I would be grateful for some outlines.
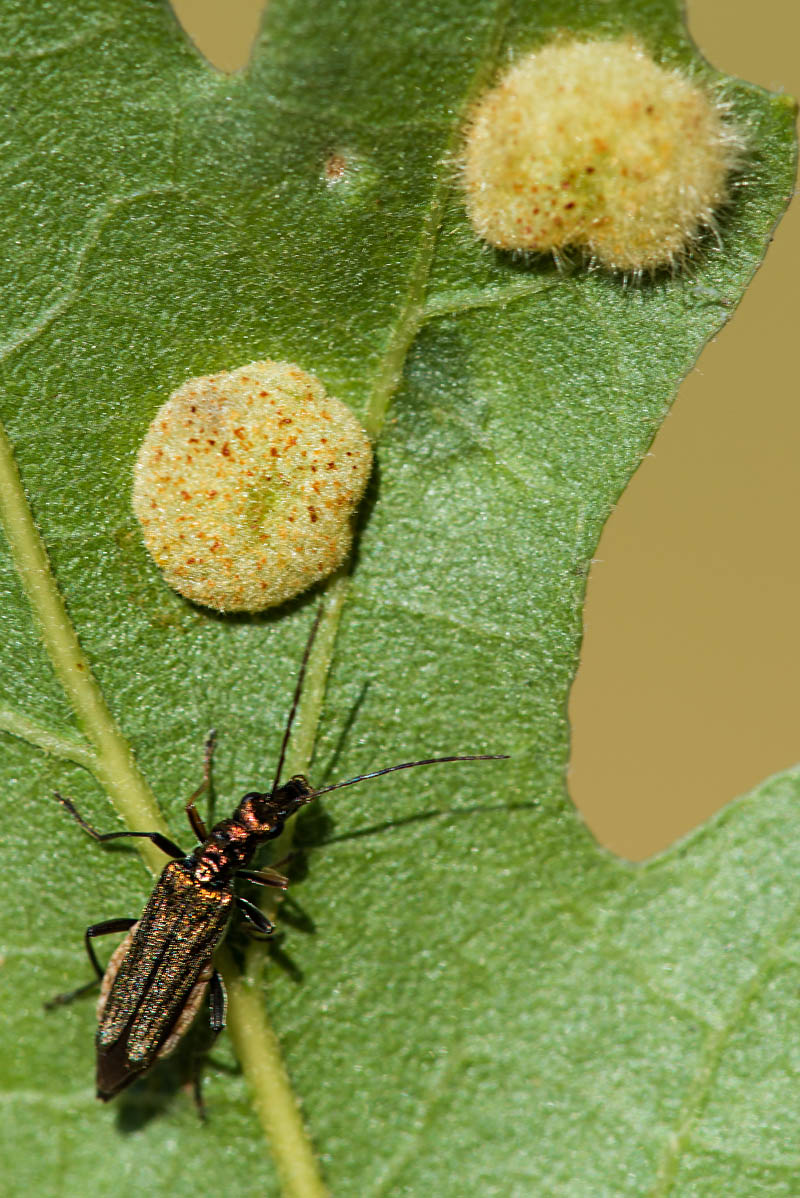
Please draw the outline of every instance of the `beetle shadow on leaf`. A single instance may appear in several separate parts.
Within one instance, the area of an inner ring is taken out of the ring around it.
[[[296,930],[308,935],[313,935],[316,931],[316,925],[313,919],[292,895],[288,893],[279,907],[279,917],[281,921]]]
[[[317,847],[323,848],[333,844],[350,842],[398,831],[407,826],[445,818],[453,820],[467,819],[492,814],[497,814],[518,811],[535,811],[539,809],[540,804],[533,800],[491,804],[475,804],[470,806],[435,808],[385,820],[329,836],[324,840],[319,841]]]
[[[328,785],[331,780],[350,734],[357,720],[372,681],[368,678],[362,685],[356,698],[351,706],[330,756],[320,772],[318,785]]]
[[[307,876],[309,871],[308,852],[330,838],[335,828],[335,821],[320,802],[316,801],[301,812],[296,823],[295,830],[294,847],[290,864],[289,875],[291,883],[301,883]]]
[[[304,974],[292,956],[284,947],[287,942],[287,938],[284,932],[278,932],[266,943],[266,950],[271,962],[288,976],[289,980],[298,985],[304,981]]]
[[[264,954],[296,984],[303,983],[304,974],[290,953],[291,938],[287,931],[279,928],[273,936],[265,937],[255,932],[244,920],[235,920],[227,935],[225,943],[240,970],[246,970],[246,955],[254,940],[262,946]],[[316,934],[316,925],[312,918],[291,895],[285,895],[278,906],[276,918],[279,925],[285,925],[290,929],[309,935]],[[252,887],[251,901],[258,905],[260,897],[256,887]]]

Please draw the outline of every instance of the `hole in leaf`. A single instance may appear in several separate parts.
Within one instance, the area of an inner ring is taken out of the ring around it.
[[[730,327],[704,352],[699,369],[686,379],[674,409],[606,527],[590,574],[581,664],[570,701],[573,747],[569,786],[573,798],[600,841],[625,857],[640,860],[660,851],[766,777],[800,761],[800,722],[797,716],[797,664],[800,659],[800,563],[795,549],[800,483],[796,462],[800,415],[793,386],[792,305],[779,299],[791,294],[800,239],[799,212],[780,225],[774,247]]]

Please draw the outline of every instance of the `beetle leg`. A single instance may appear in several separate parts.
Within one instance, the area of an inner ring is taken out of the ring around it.
[[[207,1116],[206,1107],[202,1092],[202,1066],[217,1035],[224,1029],[226,1022],[227,998],[224,983],[219,972],[215,969],[210,979],[208,992],[209,1004],[210,1024],[212,1035],[212,1043],[202,1054],[198,1054],[194,1059],[192,1073],[192,1091],[199,1118],[205,1123]]]
[[[203,780],[187,801],[185,807],[187,817],[197,839],[202,842],[208,838],[208,831],[196,808],[196,801],[210,786],[211,765],[216,741],[216,731],[212,728],[206,738],[204,751]]]
[[[245,916],[263,936],[270,937],[275,930],[275,926],[260,910],[257,906],[238,895],[235,898],[236,904]]]
[[[226,1025],[227,997],[223,980],[216,968],[210,980],[209,989],[210,1023],[212,1031],[216,1034],[223,1030]]]
[[[44,1004],[46,1010],[68,1003],[93,989],[102,979],[105,972],[99,964],[91,941],[95,937],[116,932],[127,931],[137,922],[136,918],[121,917],[87,927],[84,936],[85,947],[96,976],[89,982],[70,992],[59,994]]]
[[[185,855],[183,850],[167,837],[158,832],[146,832],[126,831],[106,833],[100,833],[82,817],[71,800],[56,790],[55,797],[91,837],[99,842],[122,838],[147,838],[167,855],[177,859],[182,859]]]
[[[122,931],[129,931],[138,920],[137,918],[122,917],[108,920],[98,924],[89,926],[86,930],[84,936],[85,948],[99,980],[101,981],[106,971],[99,965],[91,940],[95,937]]]
[[[237,870],[235,874],[236,878],[243,878],[258,885],[268,886],[284,890],[286,890],[289,884],[289,879],[274,869],[268,868],[256,871],[246,870]]]

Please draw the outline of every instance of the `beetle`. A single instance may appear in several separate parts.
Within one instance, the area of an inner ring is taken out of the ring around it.
[[[280,784],[289,738],[320,616],[318,612],[306,646],[284,734],[272,788],[265,792],[248,792],[230,817],[207,829],[195,806],[198,798],[209,785],[214,733],[206,741],[203,781],[186,803],[186,815],[199,843],[189,855],[162,833],[128,831],[100,833],[81,816],[71,799],[56,792],[56,798],[93,839],[102,842],[125,837],[147,838],[172,859],[161,873],[140,919],[111,919],[86,928],[84,944],[97,978],[71,992],[58,995],[45,1005],[49,1008],[68,1002],[100,984],[97,1038],[97,1097],[107,1102],[176,1048],[208,993],[211,1031],[217,1035],[225,1026],[226,999],[223,981],[213,964],[213,954],[225,935],[235,908],[265,937],[274,933],[274,925],[257,906],[233,891],[236,878],[284,891],[289,880],[274,869],[247,869],[260,845],[281,835],[287,819],[322,794],[394,771],[443,762],[505,759],[505,755],[448,756],[401,763],[315,790],[303,774]],[[127,933],[103,971],[91,942],[97,937],[123,931]]]

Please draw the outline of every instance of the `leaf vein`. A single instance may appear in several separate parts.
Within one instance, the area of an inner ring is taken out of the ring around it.
[[[12,63],[37,61],[87,45],[97,38],[114,32],[120,27],[118,22],[103,21],[78,32],[72,36],[38,47],[29,49],[15,48],[0,52],[0,62]]]
[[[99,767],[97,757],[87,744],[67,735],[58,733],[9,708],[0,708],[0,730],[20,739],[50,755],[74,762],[96,775]]]
[[[87,234],[83,242],[76,252],[72,268],[62,294],[34,320],[25,327],[14,331],[0,347],[0,363],[10,360],[16,352],[37,339],[44,333],[63,315],[67,313],[80,297],[80,280],[91,253],[97,246],[105,229],[117,213],[125,207],[156,195],[170,194],[176,190],[172,184],[161,188],[145,189],[122,196],[110,198],[101,205],[87,223]]]
[[[674,1186],[681,1160],[690,1145],[696,1124],[707,1104],[715,1078],[729,1040],[744,1019],[751,1004],[760,995],[770,973],[781,958],[781,946],[795,931],[800,908],[800,904],[794,906],[779,924],[750,980],[740,987],[738,995],[723,1025],[708,1034],[697,1068],[687,1091],[686,1098],[675,1126],[665,1145],[654,1186],[648,1198],[666,1198]]]
[[[485,621],[467,620],[451,611],[448,612],[405,601],[395,596],[388,596],[383,592],[375,592],[360,588],[353,590],[353,599],[375,607],[384,607],[388,609],[402,611],[412,616],[443,624],[485,640],[490,639],[518,643],[540,641],[539,632],[529,633],[523,637],[516,631]]]
[[[426,301],[421,318],[426,322],[481,309],[492,308],[505,308],[510,304],[522,299],[541,296],[558,286],[563,288],[564,280],[560,279],[557,283],[537,277],[530,280],[522,280],[483,289],[467,289],[431,297]]]

